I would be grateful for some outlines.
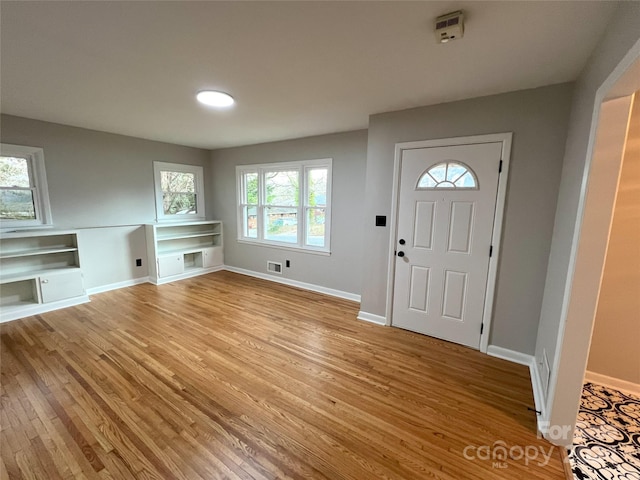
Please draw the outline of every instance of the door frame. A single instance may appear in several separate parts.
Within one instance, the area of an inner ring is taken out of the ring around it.
[[[394,294],[395,270],[395,257],[400,187],[400,174],[402,155],[405,150],[439,147],[469,145],[502,142],[501,156],[502,164],[501,174],[499,175],[492,238],[493,253],[489,260],[489,266],[483,314],[483,331],[480,341],[480,351],[487,354],[494,302],[498,262],[500,255],[500,244],[502,230],[510,161],[512,138],[513,132],[501,133],[396,143],[395,147],[392,195],[392,205],[390,223],[390,236],[388,260],[387,292],[386,307],[386,326],[392,326],[393,322],[392,318]]]
[[[565,446],[571,443],[579,409],[597,307],[596,302],[587,302],[587,306],[579,304],[582,298],[599,298],[601,276],[605,264],[610,224],[613,213],[612,209],[603,217],[599,214],[601,207],[589,201],[588,190],[593,183],[602,181],[598,167],[610,160],[607,156],[597,155],[596,142],[601,118],[607,101],[631,95],[640,90],[640,40],[639,38],[613,68],[596,90],[592,107],[591,122],[584,165],[581,172],[582,180],[571,244],[568,270],[566,275],[555,348],[555,359],[551,368],[549,385],[546,399],[543,395],[543,414],[538,420],[539,427],[546,438],[549,427],[554,426],[567,433],[556,438],[548,438],[552,443]],[[585,266],[591,270],[592,275],[583,276],[577,275]],[[617,161],[611,164],[611,168],[619,169],[623,164],[620,156]],[[616,191],[608,190],[608,201],[615,197]],[[589,230],[588,222],[598,222]],[[604,243],[597,244],[604,238]]]

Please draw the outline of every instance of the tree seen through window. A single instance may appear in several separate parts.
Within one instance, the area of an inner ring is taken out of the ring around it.
[[[191,173],[168,171],[161,171],[161,184],[163,200],[163,209],[165,215],[172,215],[193,214],[197,213],[197,205],[195,181],[195,175]]]
[[[32,189],[32,184],[29,169],[29,161],[25,158],[5,156],[0,156],[0,218],[4,220],[36,220],[35,202]]]
[[[331,159],[326,159],[237,167],[238,190],[239,238],[263,243],[278,243],[311,250],[329,250]]]

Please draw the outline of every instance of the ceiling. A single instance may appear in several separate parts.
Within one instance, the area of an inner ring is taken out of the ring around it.
[[[3,113],[132,136],[211,149],[366,128],[370,114],[505,92],[574,80],[581,71],[615,9],[615,2],[574,1],[510,2],[366,2],[301,2],[87,1],[4,2],[0,2],[1,26],[1,107]],[[436,43],[433,31],[435,17],[462,8],[466,15],[465,38],[441,45]],[[219,111],[197,104],[194,93],[208,88],[224,90],[234,96],[238,104],[231,110]]]

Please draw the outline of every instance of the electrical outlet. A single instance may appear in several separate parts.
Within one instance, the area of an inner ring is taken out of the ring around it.
[[[142,265],[142,259],[136,259],[136,267],[141,267]]]

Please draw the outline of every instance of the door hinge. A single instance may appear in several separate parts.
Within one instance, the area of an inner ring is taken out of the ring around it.
[[[482,335],[483,333],[484,327],[484,323],[481,324],[480,334]]]
[[[489,252],[489,257],[492,257],[493,247],[491,244]]]
[[[503,164],[503,160],[500,160],[499,165],[499,173],[503,172],[502,171]]]

